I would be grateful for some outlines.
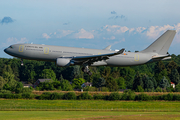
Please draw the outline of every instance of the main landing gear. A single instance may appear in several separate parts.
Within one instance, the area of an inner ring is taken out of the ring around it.
[[[92,74],[89,69],[88,66],[84,66],[82,69],[82,71],[88,74],[88,75],[92,75]]]

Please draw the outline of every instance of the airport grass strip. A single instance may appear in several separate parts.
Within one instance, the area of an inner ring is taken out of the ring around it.
[[[144,112],[180,112],[180,102],[175,101],[171,102],[173,101],[114,101],[94,100],[29,100],[17,99],[13,100],[9,99],[1,99],[0,102],[0,111],[119,111]]]
[[[100,120],[106,119],[104,120],[112,120],[116,119],[121,120],[127,119],[134,120],[171,120],[180,119],[180,112],[131,112],[107,111],[0,111],[0,115],[2,120],[62,120],[60,119],[65,120],[93,120],[91,119]]]

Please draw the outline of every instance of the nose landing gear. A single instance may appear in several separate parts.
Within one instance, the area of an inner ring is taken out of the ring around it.
[[[23,60],[22,58],[21,60],[21,66],[23,66],[24,65]]]

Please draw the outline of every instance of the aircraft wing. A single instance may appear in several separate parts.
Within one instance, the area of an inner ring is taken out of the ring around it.
[[[84,63],[91,64],[94,62],[104,60],[109,59],[110,56],[119,55],[117,54],[122,54],[123,53],[125,49],[124,48],[120,50],[119,51],[114,53],[103,54],[88,56],[74,56],[71,60],[75,62],[76,63],[81,63],[86,64]]]

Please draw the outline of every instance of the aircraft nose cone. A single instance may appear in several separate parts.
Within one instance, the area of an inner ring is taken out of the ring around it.
[[[7,53],[7,49],[8,48],[4,49],[4,52]]]

